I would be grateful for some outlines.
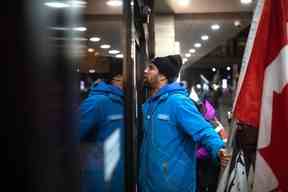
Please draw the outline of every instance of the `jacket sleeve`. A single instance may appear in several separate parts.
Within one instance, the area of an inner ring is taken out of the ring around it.
[[[99,115],[101,114],[97,100],[92,98],[87,98],[87,99],[83,101],[83,102],[80,106],[80,139],[83,139],[92,128],[97,128],[97,124],[100,120]]]
[[[174,111],[176,118],[176,122],[185,132],[191,136],[196,143],[199,143],[205,147],[211,155],[214,160],[218,159],[218,152],[220,148],[224,147],[224,143],[223,142],[219,136],[213,128],[210,123],[206,121],[202,115],[197,109],[195,105],[193,103],[189,98],[182,96],[184,97],[179,97],[176,101],[176,107],[173,108],[177,111]]]

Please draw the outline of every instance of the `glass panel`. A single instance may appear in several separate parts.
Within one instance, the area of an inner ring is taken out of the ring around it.
[[[123,28],[122,17],[123,2],[120,0],[90,0],[85,7],[83,18],[83,25],[86,30],[82,32],[81,43],[78,50],[82,57],[79,65],[78,72],[80,77],[79,81],[80,95],[80,156],[81,176],[80,178],[81,192],[91,192],[102,191],[100,192],[120,191],[124,191],[124,107],[123,76],[123,49],[122,40],[123,36],[122,32]]]

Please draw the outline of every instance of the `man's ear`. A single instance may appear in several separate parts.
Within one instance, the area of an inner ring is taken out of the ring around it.
[[[164,75],[160,74],[159,76],[159,80],[162,81],[167,80],[167,79]]]

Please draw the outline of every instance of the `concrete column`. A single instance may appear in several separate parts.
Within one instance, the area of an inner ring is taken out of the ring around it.
[[[179,54],[180,52],[180,46],[179,42],[175,42],[175,17],[173,16],[166,15],[164,16],[156,16],[155,19],[155,52],[156,56],[164,56],[172,54]]]

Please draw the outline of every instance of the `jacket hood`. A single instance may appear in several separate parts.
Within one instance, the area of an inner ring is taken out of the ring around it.
[[[109,84],[103,81],[100,82],[92,86],[91,91],[89,95],[89,96],[94,95],[102,94],[106,94],[110,95],[110,94],[114,96],[123,98],[123,93],[122,89],[121,89],[118,87],[111,84]]]
[[[165,95],[176,94],[176,93],[179,94],[188,95],[188,93],[184,86],[180,83],[175,82],[173,83],[172,83],[165,85],[159,89],[159,91],[155,94],[157,95],[155,95],[150,98],[149,97],[149,101],[151,100],[155,100]]]

